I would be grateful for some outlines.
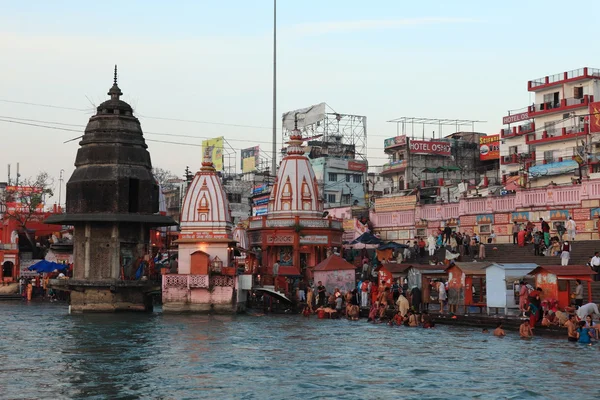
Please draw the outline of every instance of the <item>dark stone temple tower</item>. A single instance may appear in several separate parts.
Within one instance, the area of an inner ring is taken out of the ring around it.
[[[48,223],[74,225],[74,266],[72,279],[54,282],[55,285],[71,291],[71,312],[108,312],[126,310],[151,310],[151,300],[148,294],[152,285],[147,281],[122,279],[123,271],[128,272],[135,261],[149,252],[149,231],[151,227],[176,224],[170,217],[159,215],[159,187],[152,174],[152,165],[139,121],[133,114],[132,106],[119,99],[122,93],[117,84],[117,70],[115,65],[114,82],[108,93],[110,99],[99,105],[96,114],[90,118],[81,141],[75,163],[76,168],[66,186],[66,214],[57,214],[48,219]]]

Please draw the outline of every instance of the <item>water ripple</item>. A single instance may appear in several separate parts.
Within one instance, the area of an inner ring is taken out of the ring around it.
[[[321,320],[296,316],[217,316],[145,314],[85,315],[67,315],[65,305],[43,304],[0,303],[0,398],[99,399],[128,399],[151,398],[166,399],[229,398],[242,399],[321,399],[325,398],[348,399],[462,399],[466,398],[501,399],[549,398],[549,393],[559,393],[577,380],[579,397],[590,398],[598,396],[591,380],[579,379],[590,372],[588,365],[576,360],[598,358],[598,347],[578,346],[565,341],[544,338],[522,341],[511,332],[503,341],[474,329],[440,326],[430,330],[351,322],[343,320]],[[539,392],[540,386],[533,383],[543,381],[544,391]]]

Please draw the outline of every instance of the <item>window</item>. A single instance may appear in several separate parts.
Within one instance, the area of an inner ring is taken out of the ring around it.
[[[583,98],[583,87],[574,87],[574,98],[579,99]]]
[[[139,189],[140,183],[139,179],[129,178],[129,190],[128,194],[129,212],[131,213],[135,213],[139,212]]]
[[[354,183],[362,183],[362,175],[360,175],[356,174],[358,175],[353,175],[353,179]]]
[[[242,195],[238,193],[228,193],[228,201],[231,203],[241,203],[242,201]]]
[[[345,176],[345,180],[346,182],[350,182],[351,180],[351,174],[346,174]]]
[[[516,154],[518,154],[518,146],[509,146],[509,155]]]
[[[342,200],[343,204],[350,204],[351,200],[351,194],[343,194],[342,196]]]
[[[547,162],[552,162],[554,158],[554,151],[552,150],[548,150],[550,151],[544,151],[544,160]]]
[[[328,180],[332,182],[336,182],[337,180],[337,173],[328,173]]]
[[[544,129],[550,137],[554,136],[556,133],[556,123],[554,122],[548,122],[544,123]]]
[[[336,201],[336,195],[334,194],[328,194],[327,197],[327,202],[330,203],[335,203]]]

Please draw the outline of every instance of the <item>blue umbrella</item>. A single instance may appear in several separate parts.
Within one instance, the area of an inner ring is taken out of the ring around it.
[[[62,271],[67,270],[68,266],[64,264],[60,264],[55,262],[51,262],[46,260],[42,260],[34,264],[28,268],[31,271],[36,271],[39,273],[47,273],[52,272],[56,270]]]

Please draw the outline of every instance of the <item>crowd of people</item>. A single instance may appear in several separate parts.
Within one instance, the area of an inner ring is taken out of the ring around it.
[[[390,286],[383,285],[379,286],[373,281],[366,279],[359,282],[357,287],[344,293],[336,287],[330,294],[321,281],[313,288],[308,286],[303,314],[306,318],[315,313],[321,318],[346,318],[357,321],[361,315],[361,309],[368,309],[367,321],[373,323],[386,323],[393,326],[403,325],[413,327],[433,328],[435,324],[427,305],[421,302],[421,289],[414,287],[409,290],[407,284],[397,280]],[[520,320],[519,333],[522,338],[531,338],[537,328],[554,326],[566,328],[567,340],[587,344],[591,344],[600,338],[600,325],[593,320],[594,316],[600,316],[600,311],[595,303],[583,304],[583,287],[581,281],[577,280],[577,285],[572,295],[575,303],[575,307],[569,307],[563,310],[559,309],[558,302],[552,299],[542,300],[542,289],[533,287],[521,280],[519,290],[519,298]],[[447,281],[430,281],[430,290],[440,303],[439,314],[444,314],[447,303]],[[500,321],[492,333],[496,336],[506,336],[503,325]],[[450,318],[456,318],[451,309],[448,310]],[[483,329],[482,333],[488,333],[488,329]]]

